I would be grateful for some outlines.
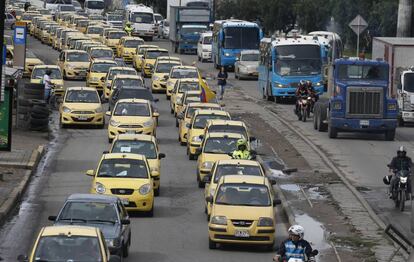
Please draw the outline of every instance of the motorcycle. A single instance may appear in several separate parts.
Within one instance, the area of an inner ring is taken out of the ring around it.
[[[298,109],[296,113],[297,113],[298,119],[300,121],[306,122],[306,119],[310,117],[310,115],[312,104],[312,97],[310,96],[303,96],[298,99]]]
[[[287,261],[282,259],[279,255],[276,255],[273,259],[273,261],[282,262],[312,262],[316,261],[315,258],[315,256],[317,256],[319,252],[319,251],[315,249],[311,252],[311,256],[310,257],[306,257],[305,260],[298,258],[291,258],[288,260]]]
[[[396,171],[398,170],[393,170],[393,172],[397,179],[397,181],[391,193],[392,200],[395,202],[395,207],[399,209],[402,213],[404,211],[405,207],[405,201],[411,199],[411,194],[409,191],[408,183],[409,181],[410,171],[408,170],[404,170]],[[387,181],[390,181],[390,177],[389,179]],[[385,184],[385,180],[384,178],[384,182]]]

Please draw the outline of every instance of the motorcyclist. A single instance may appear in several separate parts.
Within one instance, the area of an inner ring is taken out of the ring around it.
[[[127,36],[131,36],[134,29],[132,27],[130,22],[127,22],[125,28],[124,26],[124,31],[129,35]]]
[[[400,170],[410,171],[413,164],[411,158],[406,155],[406,151],[404,146],[400,146],[397,152],[397,156],[394,157],[391,162],[388,166],[390,170],[394,174],[391,176],[390,183],[390,189],[389,187],[390,198],[392,198],[392,194],[393,190],[397,183],[398,179],[396,175]],[[408,186],[408,192],[411,193],[411,179],[409,175],[407,184]]]
[[[273,259],[273,261],[283,262],[287,262],[291,258],[301,259],[304,261],[314,261],[314,254],[311,246],[308,241],[303,239],[304,235],[304,228],[299,225],[294,225],[288,228],[289,238],[282,242],[279,249],[279,253]]]
[[[252,159],[252,155],[250,151],[248,150],[247,145],[247,141],[243,138],[242,138],[237,141],[237,150],[233,151],[232,156],[233,159],[244,159],[248,160]]]
[[[308,96],[310,94],[305,81],[303,80],[302,79],[299,83],[297,88],[295,92],[296,100],[295,109],[295,113],[297,114],[299,110],[299,101],[301,97]]]

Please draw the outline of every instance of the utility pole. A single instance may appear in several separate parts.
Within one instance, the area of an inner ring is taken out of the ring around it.
[[[399,0],[398,16],[397,29],[397,37],[410,37],[411,35],[411,30],[412,10],[412,0]]]

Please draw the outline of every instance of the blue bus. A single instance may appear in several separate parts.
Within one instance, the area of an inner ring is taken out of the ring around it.
[[[278,38],[274,39],[266,38],[261,40],[260,47],[260,55],[258,87],[259,91],[267,100],[279,102],[285,98],[294,97],[296,88],[301,80],[311,81],[317,92],[321,95],[324,91],[324,67],[327,55],[325,47],[319,43],[318,39],[308,36],[299,36],[292,38]]]
[[[213,29],[212,58],[212,60],[216,68],[223,66],[230,68],[233,68],[236,60],[242,50],[259,50],[260,41],[263,37],[263,33],[259,26],[256,23],[238,20],[220,20],[215,22]]]

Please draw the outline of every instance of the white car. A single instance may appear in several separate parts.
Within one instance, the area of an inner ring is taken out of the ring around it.
[[[250,78],[257,79],[258,77],[258,70],[260,54],[258,50],[242,50],[239,58],[236,58],[235,68],[234,70],[236,79]]]
[[[169,21],[165,19],[161,21],[160,20],[158,27],[158,35],[156,35],[160,38],[164,38],[165,39],[169,37]]]
[[[207,61],[211,61],[212,43],[212,32],[205,32],[200,35],[200,38],[197,45],[197,52],[198,60],[202,62]]]

